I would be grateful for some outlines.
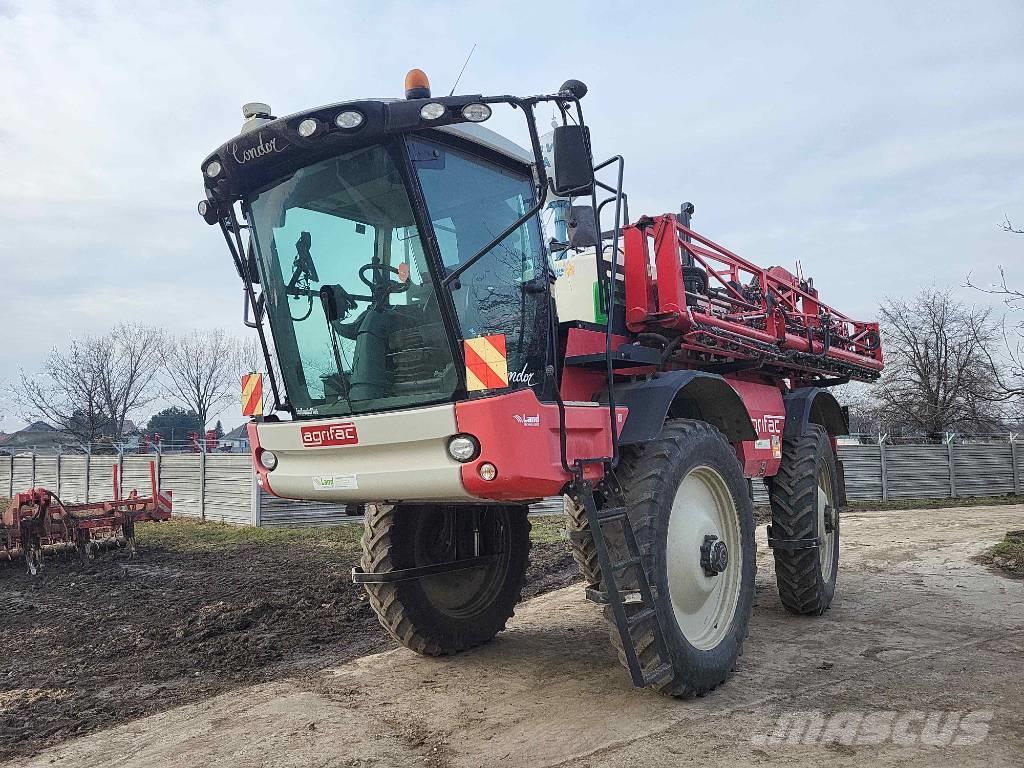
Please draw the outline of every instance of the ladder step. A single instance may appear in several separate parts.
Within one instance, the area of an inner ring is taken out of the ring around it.
[[[643,681],[645,687],[656,684],[664,680],[673,675],[674,671],[672,666],[666,663],[657,667],[650,672],[644,675]]]
[[[637,626],[650,618],[656,615],[655,608],[645,608],[645,609],[634,614],[628,618],[627,623],[630,628]]]
[[[612,522],[626,519],[626,507],[607,507],[597,511],[597,518],[600,523]]]
[[[613,572],[620,572],[640,565],[642,560],[638,557],[634,557],[614,563],[611,567]]]

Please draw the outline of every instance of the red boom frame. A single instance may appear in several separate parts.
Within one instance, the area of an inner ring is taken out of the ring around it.
[[[694,368],[740,360],[790,379],[794,387],[812,384],[821,377],[834,376],[865,381],[876,380],[883,366],[877,323],[856,321],[820,301],[812,281],[798,278],[782,267],[760,268],[680,223],[674,215],[667,214],[652,218],[645,217],[624,229],[624,254],[626,322],[630,331],[674,334],[672,363]]]

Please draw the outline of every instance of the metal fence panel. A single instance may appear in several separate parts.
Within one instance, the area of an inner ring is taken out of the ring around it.
[[[107,500],[114,498],[113,469],[119,462],[118,456],[114,454],[98,454],[89,456],[89,475],[88,500],[92,502]]]
[[[161,457],[160,487],[162,491],[170,490],[172,494],[172,515],[188,517],[200,517],[200,484],[199,464],[200,454],[166,454]]]
[[[1010,445],[1004,444],[952,445],[957,496],[985,496],[1009,494],[1014,492],[1012,456]]]
[[[886,473],[889,498],[920,498],[932,496],[949,496],[950,486],[948,451],[946,445],[894,445],[886,447]]]
[[[207,454],[205,460],[205,519],[213,521],[244,525],[254,525],[252,517],[252,463],[248,454]]]
[[[260,527],[270,527],[297,526],[302,527],[335,525],[346,521],[346,505],[336,503],[283,499],[264,492],[259,492],[260,514]]]
[[[882,484],[880,451],[878,446],[858,446],[839,446],[838,453],[839,457],[843,463],[848,498],[852,500],[878,500],[882,498]]]
[[[34,485],[33,478],[33,455],[22,455],[14,456],[13,473],[13,492],[17,493],[31,489]]]
[[[57,475],[58,461],[58,457],[54,455],[36,455],[34,485],[37,487],[42,487],[54,492],[58,492],[58,480]]]
[[[88,456],[84,455],[65,455],[61,457],[60,478],[61,497],[63,501],[70,503],[80,503],[85,501],[87,492],[86,484]]]
[[[133,490],[138,491],[139,496],[148,496],[151,492],[150,463],[155,462],[157,458],[155,455],[125,455],[122,464],[122,478],[121,482],[122,494],[126,496]]]
[[[0,497],[5,497],[17,491],[12,491],[12,471],[14,456],[2,456],[0,459]]]

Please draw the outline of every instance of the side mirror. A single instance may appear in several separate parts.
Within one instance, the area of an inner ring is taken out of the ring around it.
[[[593,164],[590,151],[589,132],[585,126],[575,125],[562,125],[554,128],[553,137],[553,163],[554,193],[561,197],[568,197],[590,195],[593,191],[595,182]]]

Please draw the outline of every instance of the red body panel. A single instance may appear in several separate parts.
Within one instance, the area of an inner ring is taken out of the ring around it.
[[[737,445],[737,455],[743,466],[744,475],[748,477],[770,477],[777,473],[781,458],[782,435],[785,419],[785,409],[781,390],[775,385],[743,380],[732,377],[725,377],[730,385],[737,391],[744,403],[758,437],[756,441],[743,441]]]
[[[497,500],[526,500],[559,494],[571,477],[560,464],[559,422],[558,405],[539,402],[531,389],[524,389],[505,395],[456,403],[456,419],[459,431],[478,438],[481,448],[480,457],[462,466],[462,480],[467,491],[479,497]],[[570,465],[578,458],[606,457],[611,455],[609,411],[603,406],[569,406],[565,407],[567,456]],[[479,465],[487,461],[497,467],[497,477],[489,482],[479,476]],[[598,480],[603,474],[603,466],[587,465],[585,472],[587,479]],[[627,416],[627,409],[619,408],[617,415],[620,430]]]
[[[254,470],[257,474],[257,481],[261,489],[271,495],[276,495],[271,486],[269,480],[269,472],[263,465],[260,460],[260,455],[263,449],[261,448],[256,422],[250,422],[247,426],[247,432],[249,440],[251,457]]]

